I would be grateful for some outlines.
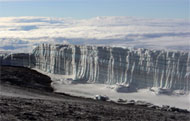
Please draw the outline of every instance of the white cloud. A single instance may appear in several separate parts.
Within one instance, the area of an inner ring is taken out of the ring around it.
[[[108,44],[113,45],[113,44],[130,46],[139,47],[151,48],[162,49],[175,49],[190,50],[189,45],[190,47],[190,22],[182,19],[150,19],[127,17],[99,17],[88,19],[80,20],[76,20],[69,18],[60,18],[38,17],[7,17],[3,18],[0,18],[0,43],[3,40],[8,40],[3,42],[10,45],[10,41],[17,39],[29,42],[26,46],[33,45],[39,43],[45,42],[60,43],[67,42],[75,44]],[[0,45],[0,49],[1,48],[6,45],[4,44]],[[16,44],[17,47],[20,44]]]

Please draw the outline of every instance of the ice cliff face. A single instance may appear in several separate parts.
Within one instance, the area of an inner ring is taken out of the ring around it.
[[[35,67],[36,63],[35,65],[36,60],[35,62],[35,56],[34,58],[33,54],[25,53],[14,53],[10,54],[7,54],[0,56],[0,65],[5,65],[18,66],[31,67]]]
[[[73,79],[76,81],[94,83],[117,84],[121,84],[133,87],[139,88],[156,87],[164,89],[180,90],[189,91],[190,89],[190,53],[186,52],[174,52],[153,50],[141,49],[133,49],[114,47],[92,46],[66,45],[58,45],[42,44],[35,48],[31,55],[27,54],[15,54],[5,57],[3,63],[8,63],[14,65],[14,61],[19,61],[19,65],[24,66],[28,66],[37,68],[47,72],[58,74],[67,75],[73,75]],[[25,58],[24,60],[20,58]]]
[[[122,84],[130,86],[134,86],[138,88],[157,87],[166,89],[183,90],[190,90],[190,53],[184,52],[177,52],[161,51],[142,49],[131,49],[115,47],[107,47],[87,46],[65,45],[56,45],[42,44],[36,48],[33,52],[35,59],[36,67],[42,70],[52,73],[68,75],[74,75],[74,80],[79,81],[94,83],[118,84]]]

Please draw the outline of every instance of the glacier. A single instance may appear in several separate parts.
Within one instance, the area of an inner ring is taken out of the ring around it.
[[[190,91],[190,52],[178,51],[154,50],[139,48],[136,49],[132,48],[102,46],[75,45],[65,45],[41,44],[34,49],[32,53],[18,53],[10,54],[0,58],[1,64],[4,65],[24,66],[27,67],[36,68],[49,73],[61,75],[68,75],[72,76],[73,82],[78,83],[92,83],[114,85],[116,84],[125,86],[133,89],[156,88],[161,89],[161,91],[165,90],[176,91],[180,90],[186,92]]]

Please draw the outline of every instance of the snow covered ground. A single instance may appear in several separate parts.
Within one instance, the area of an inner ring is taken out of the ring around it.
[[[155,104],[156,105],[162,106],[163,105],[168,105],[184,109],[186,109],[190,110],[190,94],[182,95],[158,95],[154,92],[153,92],[148,89],[141,89],[136,92],[124,93],[118,92],[114,89],[116,89],[116,85],[114,86],[112,86],[104,84],[73,84],[72,81],[72,76],[59,75],[47,73],[48,72],[44,72],[38,69],[33,69],[35,70],[46,75],[50,76],[53,81],[52,83],[52,87],[53,87],[55,92],[61,92],[69,94],[76,96],[79,96],[93,98],[96,96],[94,95],[104,95],[108,96],[111,100],[117,101],[120,97],[121,99],[134,100],[139,100],[144,101]]]

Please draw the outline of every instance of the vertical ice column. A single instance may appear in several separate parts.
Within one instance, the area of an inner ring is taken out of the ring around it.
[[[180,52],[157,50],[138,49],[134,49],[114,47],[93,46],[73,45],[56,45],[42,44],[35,49],[33,53],[36,61],[36,66],[41,69],[54,73],[62,74],[67,75],[73,75],[75,79],[79,79],[93,83],[97,83],[116,84],[116,83],[128,85],[134,85],[140,88],[149,87],[154,87],[170,89],[178,89],[189,90],[190,66],[190,60],[189,53],[185,52]]]

